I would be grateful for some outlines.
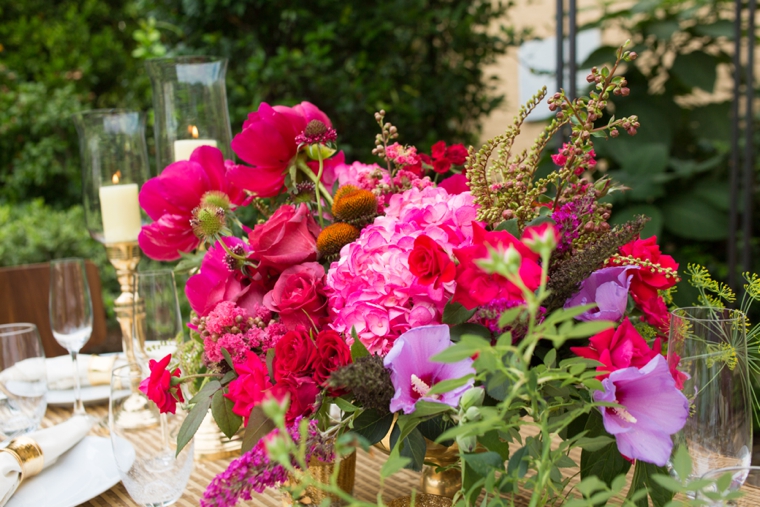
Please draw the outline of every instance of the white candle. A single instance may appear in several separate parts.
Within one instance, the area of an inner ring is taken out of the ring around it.
[[[189,160],[192,153],[195,149],[201,146],[208,146],[217,147],[217,143],[216,140],[210,139],[185,139],[174,141],[174,161]]]
[[[118,184],[99,187],[99,193],[105,244],[136,241],[141,228],[140,208],[138,198],[138,184]]]

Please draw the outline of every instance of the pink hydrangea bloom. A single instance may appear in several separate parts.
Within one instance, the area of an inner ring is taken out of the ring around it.
[[[455,290],[456,282],[443,283],[437,289],[432,285],[420,284],[409,268],[408,259],[416,238],[424,233],[436,242],[451,256],[454,249],[472,245],[473,223],[476,219],[476,209],[470,192],[450,196],[444,189],[430,187],[422,190],[414,188],[390,197],[385,216],[378,217],[372,225],[364,228],[358,240],[343,247],[339,260],[330,266],[326,283],[334,329],[350,337],[351,329],[355,328],[359,338],[371,352],[386,353],[392,346],[396,338],[413,327],[440,323],[444,306]]]
[[[340,186],[347,185],[353,185],[359,188],[371,191],[375,190],[378,186],[385,187],[389,187],[391,182],[390,176],[387,170],[382,168],[376,164],[367,165],[357,161],[349,165],[345,164],[340,165],[335,168],[335,176]]]

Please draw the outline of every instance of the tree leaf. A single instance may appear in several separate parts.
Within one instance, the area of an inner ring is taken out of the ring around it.
[[[203,386],[199,392],[191,399],[189,400],[189,404],[197,404],[202,402],[214,395],[214,393],[221,389],[221,383],[217,380],[211,380]]]
[[[399,456],[409,458],[409,462],[405,467],[416,471],[421,471],[424,463],[424,459],[426,452],[426,444],[424,436],[421,433],[418,428],[415,428],[401,441],[400,445]],[[398,427],[398,425],[394,427],[394,432]],[[393,432],[391,437],[393,439]]]
[[[375,409],[370,409],[364,411],[356,417],[353,423],[353,431],[367,439],[371,445],[378,443],[385,437],[390,429],[394,419],[394,414],[390,413],[382,415]]]
[[[690,53],[677,55],[670,70],[671,74],[675,76],[687,87],[697,87],[708,92],[712,92],[715,84],[717,73],[716,69],[719,62],[718,58],[701,51],[694,51]]]
[[[474,472],[483,477],[487,476],[492,470],[503,471],[504,469],[504,461],[499,453],[490,451],[488,452],[464,454],[462,455],[464,459]]]
[[[648,507],[647,494],[652,500],[653,507],[663,507],[673,499],[674,493],[654,479],[654,475],[666,475],[668,472],[665,467],[658,467],[655,465],[638,460],[635,465],[634,475],[632,480],[631,485],[627,498],[632,499],[635,493],[642,490],[648,491],[643,497],[635,501],[637,507]]]
[[[664,224],[666,229],[679,237],[696,240],[715,241],[725,239],[727,235],[727,214],[717,209],[703,198],[697,198],[689,193],[684,193],[675,196],[662,205],[662,209],[665,220]]]
[[[478,442],[490,451],[497,453],[504,462],[509,458],[509,443],[500,438],[497,430],[491,430],[478,437]]]
[[[628,461],[624,459],[618,450],[615,442],[612,442],[595,451],[588,451],[584,449],[581,454],[581,479],[595,475],[609,486],[618,475],[627,473],[631,466]],[[606,435],[610,436],[604,429],[602,416],[598,411],[594,410],[591,414],[586,425],[587,435],[589,438]]]
[[[358,358],[369,356],[370,354],[368,350],[364,344],[358,339],[358,336],[354,336],[354,340],[350,350],[352,362],[355,362]],[[355,335],[355,329],[354,332]]]
[[[360,410],[360,408],[352,404],[346,400],[342,398],[338,397],[333,400],[340,410],[350,413],[355,411]]]
[[[245,431],[242,444],[242,452],[245,453],[252,449],[259,441],[277,427],[274,422],[266,416],[260,406],[255,406],[252,410]]]
[[[455,325],[464,323],[474,315],[476,309],[471,310],[467,310],[462,304],[449,300],[445,306],[443,314],[442,321],[444,324]]]
[[[178,455],[181,451],[189,442],[197,431],[203,420],[207,414],[212,402],[211,396],[207,396],[201,401],[195,404],[185,418],[179,430],[177,438],[177,446],[176,455]]]
[[[233,401],[224,396],[224,390],[219,390],[213,395],[211,408],[214,419],[221,430],[228,438],[232,438],[240,427],[242,423],[242,417],[234,413],[232,409],[234,405]]]

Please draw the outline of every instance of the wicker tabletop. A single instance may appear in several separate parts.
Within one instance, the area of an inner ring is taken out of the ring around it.
[[[377,502],[377,495],[381,490],[379,471],[388,456],[372,449],[369,453],[359,450],[356,463],[356,476],[354,494],[357,498],[373,503]],[[222,459],[210,461],[197,461],[184,494],[175,505],[183,507],[194,507],[199,505],[199,499],[206,487],[215,476],[225,470],[231,459]],[[408,495],[414,489],[419,487],[420,479],[419,473],[403,470],[386,479],[382,492],[382,496],[385,502]],[[130,497],[123,485],[120,483],[104,493],[81,505],[88,507],[140,507]],[[253,501],[241,502],[239,506],[272,507],[282,507],[281,494],[277,491],[269,489],[262,494],[254,494]],[[70,417],[71,410],[49,407],[42,425],[48,427],[64,421]],[[760,488],[749,488],[745,486],[746,495],[742,500],[741,506],[760,506]],[[86,407],[89,414],[107,420],[107,406],[103,405]],[[577,469],[565,469],[565,473],[574,476],[571,482],[577,482]],[[580,450],[576,449],[570,454],[577,464],[580,460]],[[107,431],[96,427],[92,433],[98,436],[106,436]],[[630,472],[628,479],[633,478]]]

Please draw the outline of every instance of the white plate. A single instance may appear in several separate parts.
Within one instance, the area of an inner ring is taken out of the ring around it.
[[[81,390],[83,402],[86,404],[104,402],[109,401],[110,391],[110,385],[99,385],[97,386],[83,386]],[[75,397],[73,388],[68,390],[51,390],[47,392],[47,402],[49,406],[64,406],[73,405]]]
[[[105,492],[120,481],[120,476],[115,463],[111,441],[107,438],[87,436],[40,474],[25,481],[7,503],[5,507],[29,507],[33,506],[56,507],[75,507]]]

